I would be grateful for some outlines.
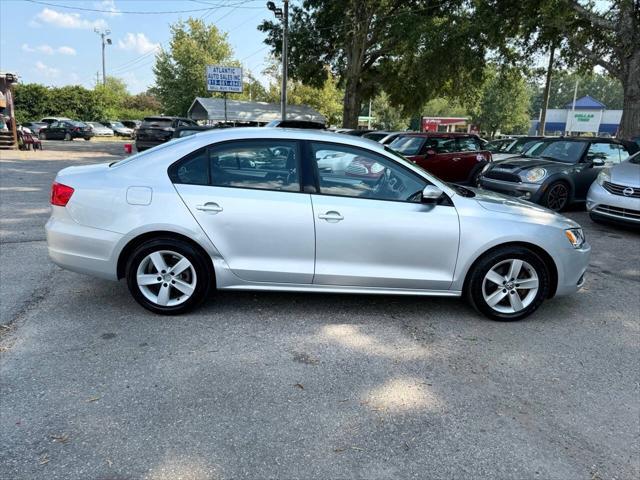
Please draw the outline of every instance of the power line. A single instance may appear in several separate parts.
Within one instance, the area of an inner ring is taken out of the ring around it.
[[[212,6],[206,8],[166,11],[131,11],[119,10],[116,12],[110,10],[98,9],[75,6],[71,6],[52,3],[39,0],[23,0],[31,3],[72,10],[83,11],[106,13],[119,13],[126,14],[149,15],[171,14],[192,13],[206,11],[213,8],[234,6],[227,4],[208,4]],[[258,6],[239,6],[235,8],[252,9],[261,9],[264,7]],[[248,2],[242,2],[244,3],[248,3],[253,0],[249,0]]]

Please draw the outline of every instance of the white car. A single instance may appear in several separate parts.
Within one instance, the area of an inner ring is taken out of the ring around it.
[[[106,121],[102,123],[107,127],[111,129],[117,136],[132,137],[134,130],[125,126],[125,125],[118,121]]]
[[[95,121],[91,122],[86,122],[90,127],[95,136],[114,136],[114,131],[109,128],[105,126],[102,123]]]

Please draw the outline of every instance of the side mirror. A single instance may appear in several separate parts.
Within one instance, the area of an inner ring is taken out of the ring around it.
[[[439,188],[433,185],[426,185],[422,192],[422,201],[429,202],[433,202],[439,200],[442,196],[444,192]]]
[[[605,163],[604,159],[598,157],[591,159],[592,165],[592,166],[597,167],[604,166],[605,164]]]

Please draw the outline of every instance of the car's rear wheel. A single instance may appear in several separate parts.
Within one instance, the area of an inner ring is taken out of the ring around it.
[[[519,320],[528,316],[536,310],[548,295],[550,287],[550,278],[548,270],[543,260],[535,253],[527,248],[516,246],[496,249],[488,253],[476,263],[469,274],[466,290],[467,296],[473,306],[481,313],[494,320],[507,321]]]
[[[65,133],[64,140],[67,141],[71,141],[72,139],[72,137],[70,133]]]
[[[128,287],[135,300],[147,309],[155,313],[164,314],[179,314],[188,311],[201,303],[207,296],[211,287],[213,274],[204,255],[187,242],[171,238],[158,238],[144,243],[135,249],[128,259],[126,270],[126,275]]]
[[[38,135],[39,139],[42,140],[46,140],[46,133],[42,132],[41,131]]]
[[[568,206],[570,195],[570,188],[565,182],[559,181],[550,185],[544,195],[543,200],[543,205],[551,210],[559,212],[564,210]]]

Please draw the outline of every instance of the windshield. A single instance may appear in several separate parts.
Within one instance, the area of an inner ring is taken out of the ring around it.
[[[127,128],[121,122],[117,121],[113,122],[110,122],[110,123],[112,127],[123,128]]]
[[[496,140],[488,142],[483,149],[490,151],[492,153],[500,153],[508,151],[508,147],[514,142],[511,138],[506,140]]]
[[[545,142],[539,152],[536,152],[536,156],[554,161],[573,164],[579,161],[586,147],[586,142],[582,141],[578,141],[558,140],[560,141]]]
[[[396,151],[404,155],[417,155],[420,151],[426,140],[424,137],[412,136],[402,136],[404,137],[399,137],[392,142],[389,146],[391,149]]]
[[[640,152],[637,153],[632,156],[627,160],[631,163],[640,165]]]
[[[109,164],[109,167],[113,167],[123,165],[129,162],[159,151],[164,149],[168,147],[172,147],[182,142],[190,140],[189,136],[185,137],[179,138],[163,143],[149,149],[121,159],[113,162]]]
[[[512,144],[509,150],[510,153],[521,153],[526,152],[526,148],[530,148],[530,144],[533,142],[529,139],[517,139],[516,142]]]
[[[173,120],[169,118],[147,118],[149,119],[144,119],[141,126],[144,127],[172,127],[173,123]]]

